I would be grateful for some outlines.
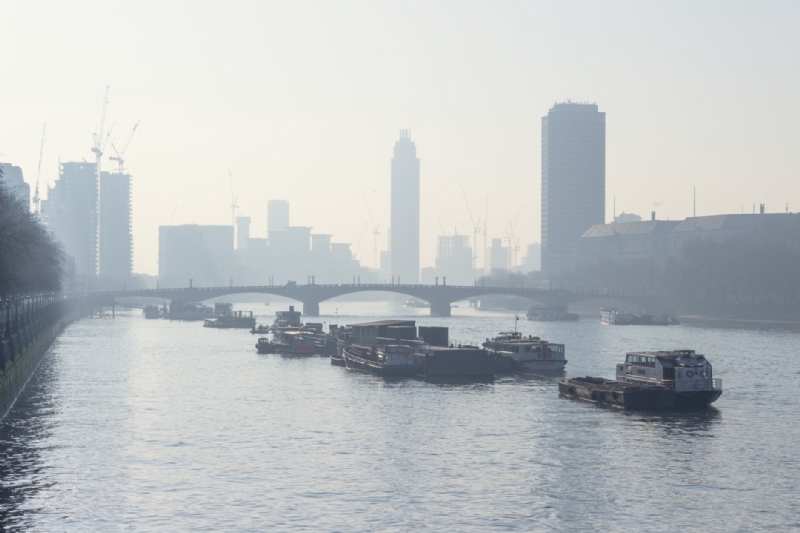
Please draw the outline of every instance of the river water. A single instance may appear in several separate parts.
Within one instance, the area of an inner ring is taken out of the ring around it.
[[[65,329],[8,416],[0,424],[0,524],[11,530],[60,531],[473,531],[784,531],[800,527],[800,391],[799,331],[691,327],[609,327],[587,317],[576,323],[519,323],[520,331],[567,344],[567,376],[611,376],[624,351],[689,347],[707,355],[725,391],[712,411],[673,415],[625,413],[558,397],[556,377],[504,377],[491,384],[438,385],[412,380],[392,382],[330,366],[327,357],[295,359],[254,353],[255,338],[246,332],[208,330],[198,324],[145,319],[135,311],[119,313],[116,319],[84,319]],[[514,328],[513,315],[458,308],[451,318],[431,318],[425,310],[404,309],[389,303],[325,302],[319,321],[342,324],[385,318],[416,316],[419,325],[449,325],[451,338],[480,341],[492,333]],[[267,321],[278,306],[247,306]]]

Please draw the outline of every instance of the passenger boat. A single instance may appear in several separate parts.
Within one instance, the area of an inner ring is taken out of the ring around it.
[[[278,329],[274,331],[274,337],[273,342],[276,352],[284,355],[303,356],[309,356],[316,353],[316,347],[313,340],[304,337],[301,331],[294,329]]]
[[[237,311],[230,315],[222,315],[209,318],[204,320],[204,327],[223,329],[251,329],[255,327],[255,319],[252,312]]]
[[[567,363],[565,356],[565,345],[561,344],[551,343],[534,336],[523,337],[520,333],[516,332],[502,332],[492,339],[486,339],[482,346],[487,350],[495,355],[499,369],[512,369],[545,372],[562,371]],[[511,361],[511,366],[503,364],[509,360]]]
[[[146,305],[143,310],[143,314],[146,319],[156,319],[160,318],[160,314],[158,306],[154,305]]]
[[[609,325],[678,325],[681,323],[675,318],[665,314],[643,314],[639,315],[630,313],[628,311],[614,308],[601,308],[601,323]]]
[[[567,312],[566,308],[550,306],[533,306],[528,309],[526,317],[528,320],[537,321],[575,321],[579,320],[580,316],[574,313]]]
[[[369,348],[356,345],[346,345],[343,350],[343,358],[347,369],[357,371],[374,374],[383,377],[411,377],[415,375],[414,354],[413,348],[402,345],[390,345],[380,348]]]
[[[631,352],[626,354],[625,361],[616,365],[616,380],[590,377],[563,380],[559,382],[559,394],[618,407],[643,410],[663,410],[708,407],[722,395],[722,384],[720,379],[713,378],[712,366],[705,357],[692,350],[680,350],[649,352]]]

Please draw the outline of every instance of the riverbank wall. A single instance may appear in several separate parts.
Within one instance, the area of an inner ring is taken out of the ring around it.
[[[79,298],[66,295],[40,295],[5,302],[5,323],[2,327],[2,341],[0,345],[0,419],[4,418],[44,358],[48,350],[56,338],[67,325],[85,314],[85,303]]]

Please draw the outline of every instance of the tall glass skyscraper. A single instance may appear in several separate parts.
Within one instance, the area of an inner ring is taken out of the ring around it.
[[[578,241],[581,235],[593,225],[605,223],[605,112],[599,112],[596,104],[581,104],[568,102],[556,104],[542,120],[541,228],[542,234],[542,271],[552,278],[574,270],[576,262]]]
[[[391,273],[395,280],[403,284],[412,284],[419,283],[420,263],[420,162],[417,157],[415,144],[411,141],[409,130],[401,130],[399,139],[395,144],[391,167]]]

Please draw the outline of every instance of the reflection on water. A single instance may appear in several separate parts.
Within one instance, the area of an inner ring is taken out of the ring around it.
[[[49,416],[55,408],[51,393],[53,374],[51,364],[46,360],[31,379],[24,394],[18,400],[11,411],[0,423],[0,524],[24,524],[27,515],[37,511],[29,505],[40,490],[53,482],[46,477],[41,450],[43,443],[52,433],[50,426],[54,423]]]
[[[203,328],[197,323],[146,321],[132,312],[113,320],[82,320],[66,330],[0,429],[0,521],[5,528],[44,531],[102,531],[132,529],[163,531],[273,530],[326,531],[537,531],[648,531],[792,528],[800,501],[800,463],[793,443],[800,439],[797,416],[800,364],[794,356],[800,333],[698,327],[612,328],[586,319],[576,323],[519,323],[524,333],[567,344],[567,376],[611,376],[624,351],[693,347],[708,356],[726,391],[711,410],[666,414],[625,412],[558,397],[558,375],[501,375],[493,383],[435,384],[414,380],[387,381],[330,365],[328,359],[257,356],[250,333]],[[449,325],[452,338],[477,341],[513,326],[513,316],[458,308],[453,318],[432,318],[424,310],[394,309],[424,325]],[[339,303],[340,324],[393,316],[391,305]],[[335,307],[323,306],[321,322],[336,323]]]

